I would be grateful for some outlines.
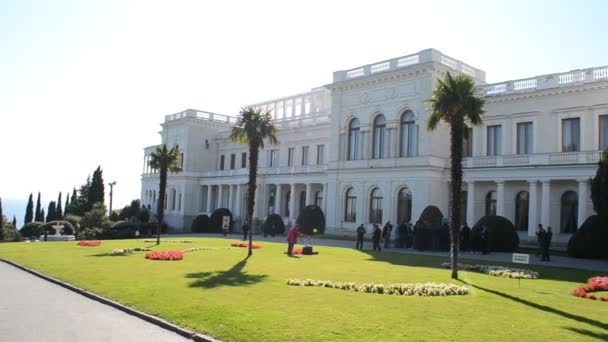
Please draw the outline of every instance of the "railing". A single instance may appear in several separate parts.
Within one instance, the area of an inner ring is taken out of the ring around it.
[[[579,152],[568,152],[542,153],[522,155],[482,156],[484,157],[468,157],[463,160],[463,168],[481,168],[504,167],[539,165],[561,165],[584,164],[593,164],[598,162],[603,151],[581,151]]]
[[[250,105],[264,111],[270,111],[275,121],[280,120],[296,120],[300,118],[311,116],[318,114],[327,113],[331,110],[331,93],[327,88],[322,87],[313,89],[309,92],[297,94],[285,97],[279,98]]]
[[[432,49],[427,49],[414,54],[395,58],[347,70],[338,71],[334,72],[333,81],[339,82],[366,76],[372,75],[377,73],[391,70],[395,70],[433,61],[443,64],[455,70],[466,74],[480,81],[485,81],[485,72],[481,70],[472,67],[460,61],[447,56],[436,50]]]
[[[525,79],[520,80],[516,80],[483,86],[483,95],[490,97],[493,96],[498,96],[547,89],[604,81],[608,81],[608,66],[591,68],[563,73],[552,74]]]
[[[234,124],[237,122],[237,118],[235,117],[209,112],[191,109],[165,116],[165,122],[168,122],[184,118],[193,118],[211,121],[229,124]]]
[[[263,176],[264,175],[291,175],[300,174],[317,173],[325,171],[327,169],[327,165],[323,164],[324,165],[309,165],[274,167],[275,168],[266,167],[262,167],[258,168],[258,174]],[[219,170],[213,171],[203,172],[201,176],[204,177],[223,177],[240,176],[244,176],[248,175],[248,168],[241,168],[243,169],[223,170]]]

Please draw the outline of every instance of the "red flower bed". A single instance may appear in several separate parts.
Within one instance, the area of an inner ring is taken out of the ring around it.
[[[80,241],[76,244],[79,246],[87,246],[92,247],[101,245],[101,241],[95,240],[91,241],[87,241],[83,240],[84,241]]]
[[[144,254],[146,259],[155,260],[167,260],[171,261],[182,260],[183,258],[183,252],[170,250],[171,251],[155,251]]]
[[[245,247],[245,248],[249,247],[249,243],[243,242],[234,242],[236,243],[232,243],[231,246],[236,247]],[[262,247],[261,245],[256,243],[252,243],[252,248],[254,249],[258,249]]]
[[[581,298],[585,298],[589,299],[594,300],[608,301],[608,297],[598,297],[594,295],[588,295],[587,293],[591,292],[602,291],[608,291],[608,277],[594,277],[587,280],[587,285],[576,288],[572,292],[573,295]]]

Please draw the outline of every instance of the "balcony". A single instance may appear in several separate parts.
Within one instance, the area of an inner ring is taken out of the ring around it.
[[[463,168],[483,168],[506,167],[533,166],[567,165],[588,164],[596,164],[600,159],[602,151],[581,151],[579,152],[568,152],[542,153],[523,155],[508,155],[494,156],[472,157],[463,159]],[[449,167],[449,160],[446,166]]]
[[[292,166],[272,167],[274,168],[266,167],[262,167],[258,168],[258,176],[285,175],[289,175],[306,174],[323,172],[327,169],[327,165],[323,164],[324,165],[310,165]],[[244,176],[248,176],[249,168],[241,168],[242,169],[208,171],[201,174],[202,177],[225,177]]]

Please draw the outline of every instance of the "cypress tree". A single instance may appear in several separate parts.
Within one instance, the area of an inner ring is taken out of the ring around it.
[[[54,221],[56,218],[56,205],[55,201],[51,201],[49,204],[47,213],[46,220],[48,222]]]
[[[56,209],[55,220],[63,220],[62,200],[62,194],[60,191],[58,198],[57,204],[56,205]]]
[[[41,210],[42,210],[41,205],[41,196],[40,191],[38,194],[36,207],[35,212],[35,221],[39,222],[43,222],[44,220],[44,215]]]
[[[102,173],[103,171],[99,165],[98,168],[94,171],[88,195],[88,204],[91,208],[96,203],[104,203],[104,195],[105,197],[104,188],[104,183]]]
[[[92,206],[89,202],[89,193],[91,189],[91,178],[92,177],[88,176],[85,184],[81,185],[80,190],[79,188],[77,200],[75,208],[78,215],[82,216],[86,212],[91,210]]]
[[[17,221],[15,216],[13,216],[12,224],[15,228],[16,230],[17,225]]]
[[[70,200],[69,192],[70,191],[66,192],[66,199],[64,209],[64,216],[67,216],[69,212]]]
[[[32,192],[29,196],[28,202],[26,207],[26,211],[24,219],[24,224],[26,224],[32,222],[34,218],[33,205],[33,196]]]
[[[44,217],[45,217],[45,213],[44,209],[41,209],[41,218],[39,222],[45,222]]]

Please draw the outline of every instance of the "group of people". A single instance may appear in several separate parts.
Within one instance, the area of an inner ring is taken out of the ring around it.
[[[536,233],[538,243],[539,247],[537,254],[537,256],[541,256],[541,261],[550,261],[549,249],[551,244],[552,236],[552,230],[550,226],[545,230],[541,224],[539,224]]]
[[[475,254],[490,254],[490,248],[489,231],[487,225],[483,225],[480,227],[475,229],[471,229],[466,223],[460,228],[460,251],[469,251]]]
[[[390,221],[386,223],[381,230],[378,224],[373,224],[372,233],[373,251],[381,251],[381,241],[384,240],[384,248],[389,248],[393,226]],[[365,235],[367,231],[362,223],[356,230],[357,236],[356,249],[362,250],[365,238]]]

